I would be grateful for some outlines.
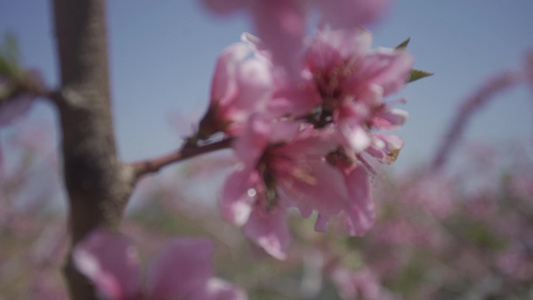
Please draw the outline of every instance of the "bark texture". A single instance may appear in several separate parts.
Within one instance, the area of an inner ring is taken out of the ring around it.
[[[118,230],[127,201],[133,189],[134,175],[131,167],[119,161],[116,154],[110,95],[108,63],[108,50],[106,26],[105,0],[53,0],[53,8],[55,20],[55,27],[61,76],[61,85],[58,104],[62,133],[62,148],[65,184],[69,201],[70,225],[73,246],[94,229],[103,228],[113,231]],[[70,255],[65,269],[65,273],[72,299],[95,299],[94,289],[72,266]]]

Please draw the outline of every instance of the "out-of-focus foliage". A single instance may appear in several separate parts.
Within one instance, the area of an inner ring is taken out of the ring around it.
[[[368,300],[399,299],[528,299],[533,291],[533,171],[531,158],[524,155],[504,168],[472,163],[448,176],[417,170],[398,176],[390,176],[376,188],[378,219],[373,230],[364,237],[347,237],[332,233],[327,234],[314,232],[312,220],[303,220],[295,211],[289,221],[294,239],[286,261],[277,261],[252,244],[235,228],[220,219],[215,205],[185,196],[183,191],[187,189],[167,173],[143,182],[137,196],[137,207],[131,211],[124,226],[124,232],[140,250],[142,260],[147,263],[173,236],[202,236],[211,238],[216,244],[215,264],[218,276],[233,282],[248,291],[250,299],[364,299]],[[0,232],[0,299],[62,299],[66,297],[60,271],[64,252],[66,248],[65,221],[38,205],[31,209],[12,205],[21,198],[17,196],[33,179],[27,171],[38,166],[38,156],[43,154],[21,146],[21,152],[27,152],[19,166],[2,175],[2,214]],[[215,155],[188,164],[176,173],[177,177],[187,176],[189,188],[192,183],[201,189],[217,190],[209,186],[218,173],[209,168],[211,176],[200,170],[203,164],[225,166],[226,157]],[[47,194],[40,203],[46,203],[54,194]]]

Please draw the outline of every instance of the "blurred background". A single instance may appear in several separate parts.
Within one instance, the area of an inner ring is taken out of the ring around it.
[[[407,142],[396,163],[384,169],[392,174],[375,184],[379,218],[375,229],[365,238],[347,238],[331,234],[313,234],[311,223],[298,216],[292,217],[294,242],[289,263],[277,263],[246,242],[238,230],[221,222],[212,204],[227,171],[227,152],[166,169],[163,174],[148,178],[138,189],[125,229],[133,240],[144,246],[143,258],[149,260],[171,235],[206,235],[217,241],[217,266],[221,274],[250,290],[251,299],[468,299],[533,299],[533,180],[531,160],[533,137],[533,86],[522,84],[498,94],[471,119],[456,153],[443,173],[429,175],[421,169],[430,162],[461,104],[489,79],[507,70],[518,71],[525,69],[525,53],[533,48],[533,0],[458,0],[436,1],[396,1],[382,20],[371,26],[374,36],[373,47],[393,47],[410,36],[409,52],[415,56],[415,68],[436,73],[431,77],[409,84],[397,97],[406,96],[409,101],[401,108],[409,111],[410,119],[397,133]],[[108,2],[108,20],[114,114],[119,154],[126,162],[156,156],[177,148],[207,107],[212,71],[218,52],[238,40],[243,31],[253,31],[247,15],[238,13],[230,18],[217,18],[205,11],[198,1],[149,1],[129,0]],[[38,102],[27,117],[0,131],[0,142],[4,155],[0,216],[0,299],[61,299],[61,281],[56,267],[61,263],[65,245],[62,193],[56,151],[57,144],[55,115],[50,104]],[[41,70],[50,86],[58,83],[51,9],[48,1],[26,1],[0,0],[0,34],[13,33],[18,39],[24,65]],[[252,270],[242,267],[253,262],[257,267]],[[205,172],[214,164],[219,172]]]

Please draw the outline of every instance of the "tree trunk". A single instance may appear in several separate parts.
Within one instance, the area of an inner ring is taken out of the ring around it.
[[[61,75],[60,100],[58,104],[62,133],[62,148],[65,184],[69,203],[69,211],[70,229],[73,247],[91,231],[97,228],[103,228],[113,231],[118,230],[127,201],[132,191],[134,180],[133,171],[131,167],[119,161],[116,154],[110,95],[108,63],[108,52],[106,26],[105,0],[54,0],[53,5],[58,52]],[[94,289],[85,278],[74,269],[70,257],[64,270],[69,287],[69,291],[72,299],[95,299]]]

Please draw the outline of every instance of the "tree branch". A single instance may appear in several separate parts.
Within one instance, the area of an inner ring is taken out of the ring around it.
[[[232,138],[228,138],[223,140],[202,146],[191,146],[186,144],[182,149],[157,158],[133,163],[131,165],[134,171],[135,176],[138,177],[151,173],[158,172],[162,168],[173,163],[188,159],[198,155],[229,148],[234,139]]]
[[[105,0],[53,0],[53,5],[59,62],[61,75],[61,87],[59,95],[55,97],[59,112],[62,134],[62,148],[65,184],[69,203],[70,229],[73,245],[82,240],[88,233],[97,228],[103,228],[113,231],[118,230],[127,201],[132,192],[135,177],[130,166],[119,162],[116,154],[113,127],[109,84]],[[71,298],[76,300],[87,299],[97,299],[94,289],[84,277],[76,271],[69,259],[65,268],[65,273],[69,287]]]
[[[488,102],[493,99],[496,94],[510,88],[519,83],[523,80],[522,73],[510,71],[505,72],[501,72],[494,77],[488,80],[470,97],[465,99],[462,103],[458,112],[452,121],[437,150],[431,165],[432,170],[438,171],[443,167],[451,153],[459,141],[466,127],[467,123],[475,112]]]

